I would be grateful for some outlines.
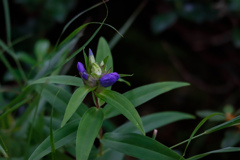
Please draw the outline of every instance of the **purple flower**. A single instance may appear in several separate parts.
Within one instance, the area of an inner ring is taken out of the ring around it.
[[[82,75],[82,77],[86,80],[88,80],[88,76],[87,72],[83,72]]]
[[[78,62],[77,67],[79,71],[81,76],[86,80],[88,80],[88,75],[85,69],[83,64],[80,62]]]
[[[86,71],[83,64],[80,62],[78,62],[77,67],[80,73],[86,72]]]
[[[112,73],[110,73],[105,75],[101,77],[100,81],[100,85],[103,87],[108,87],[113,85],[120,77],[120,75],[118,73],[114,72]]]
[[[91,49],[89,47],[89,57],[94,55],[93,54],[93,53]]]

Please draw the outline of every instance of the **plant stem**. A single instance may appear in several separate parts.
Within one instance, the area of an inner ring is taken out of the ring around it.
[[[181,142],[173,146],[169,147],[171,149],[176,147],[180,145],[188,142],[190,140],[188,139],[186,140]],[[205,132],[202,133],[191,138],[194,139],[206,134]]]
[[[102,156],[103,152],[103,146],[101,142],[100,143],[99,152],[99,156]],[[99,131],[99,139],[102,139],[103,135],[102,128],[102,126]]]
[[[8,0],[3,0],[4,9],[5,17],[6,32],[7,36],[7,42],[10,47],[11,44],[11,27],[10,18],[10,14],[9,9]]]
[[[96,96],[94,92],[94,96],[97,109],[101,108],[100,107],[99,105],[97,96]]]

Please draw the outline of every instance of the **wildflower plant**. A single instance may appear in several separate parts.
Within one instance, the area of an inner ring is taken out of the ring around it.
[[[7,159],[13,158],[33,160],[44,159],[61,159],[68,160],[72,159],[83,160],[123,160],[125,155],[132,156],[139,159],[146,160],[196,160],[204,157],[210,154],[216,153],[233,152],[240,151],[240,147],[227,147],[205,153],[200,154],[186,158],[187,150],[191,140],[223,129],[231,126],[238,125],[240,121],[240,116],[236,116],[230,120],[214,126],[199,134],[196,134],[199,129],[206,121],[212,117],[222,115],[222,113],[213,113],[208,115],[200,122],[189,136],[189,139],[183,141],[171,147],[165,145],[155,139],[157,135],[157,129],[166,125],[177,121],[194,119],[194,116],[189,114],[175,111],[169,111],[154,113],[141,117],[137,111],[137,107],[162,94],[177,88],[189,86],[189,84],[184,82],[156,82],[135,88],[122,94],[112,90],[111,86],[119,81],[129,83],[123,79],[126,74],[120,74],[114,71],[112,54],[108,42],[102,37],[100,37],[95,55],[90,48],[87,55],[84,50],[99,31],[104,23],[106,18],[105,18],[98,28],[86,43],[75,51],[72,50],[79,39],[79,33],[87,24],[80,26],[69,35],[59,44],[54,49],[49,51],[51,56],[47,56],[49,45],[48,40],[42,40],[37,42],[36,62],[32,56],[27,58],[31,60],[31,64],[39,64],[34,68],[28,68],[32,74],[26,75],[25,71],[21,69],[21,64],[17,58],[11,45],[7,45],[0,39],[1,50],[0,57],[10,72],[16,79],[19,94],[9,103],[2,98],[2,94],[0,94],[0,102],[5,105],[0,106],[0,119],[1,125],[0,136],[0,155]],[[79,76],[59,74],[61,67],[77,55],[82,53],[84,54],[84,59],[72,65],[76,67],[75,70]],[[110,130],[105,123],[111,123],[111,118],[119,115],[123,115],[128,121],[120,126],[115,126]],[[7,52],[16,62],[22,76],[18,77],[15,73],[2,53]],[[186,144],[185,149],[180,154],[173,150],[181,144]],[[93,106],[88,106],[84,103],[88,100],[87,95],[92,96]],[[21,112],[20,116],[15,118],[13,112],[19,109]],[[94,8],[101,4],[105,3],[105,1],[92,7],[89,10]],[[146,136],[146,133],[153,133],[152,137]],[[17,153],[16,148],[22,151]],[[22,112],[19,107],[24,107]],[[71,50],[73,53],[68,55]]]

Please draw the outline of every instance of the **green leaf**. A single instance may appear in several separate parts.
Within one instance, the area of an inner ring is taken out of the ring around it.
[[[129,18],[125,21],[124,25],[120,28],[119,32],[123,34],[127,31],[134,21],[145,6],[146,6],[147,2],[148,1],[142,1],[135,10],[131,16],[129,16]],[[123,36],[121,38],[121,35],[119,34],[115,34],[115,35],[111,40],[109,43],[110,48],[112,49],[117,43]]]
[[[28,64],[32,66],[36,65],[37,61],[28,54],[24,52],[18,52],[17,55],[18,59],[24,63]]]
[[[84,29],[83,28],[87,26],[87,25],[91,23],[87,23],[85,24],[84,24],[80,26],[72,32],[63,40],[59,46],[62,46],[68,42],[72,39],[78,34],[79,34],[80,31]]]
[[[99,65],[101,62],[102,61],[108,56],[107,64],[105,64],[106,66],[106,70],[109,70],[111,67],[113,71],[113,61],[111,51],[107,42],[103,37],[100,37],[98,44],[96,58],[96,63],[97,61]]]
[[[96,96],[113,106],[121,113],[130,121],[140,130],[142,134],[145,134],[141,119],[138,113],[130,101],[125,97],[119,93],[117,93],[117,92],[105,89],[105,90],[99,93],[96,93]]]
[[[83,116],[79,124],[76,140],[76,156],[77,160],[87,160],[89,156],[91,150],[95,139],[97,136],[102,124],[104,118],[104,114],[101,108],[97,109],[96,107],[93,107],[88,109]]]
[[[41,39],[37,41],[34,46],[34,52],[36,56],[38,61],[41,62],[43,60],[47,53],[50,47],[50,43],[49,40],[45,39]]]
[[[125,155],[117,151],[109,149],[107,149],[103,154],[103,155],[98,157],[96,160],[123,160],[124,156]]]
[[[86,86],[82,87],[81,87],[76,90],[73,94],[69,102],[65,112],[64,117],[62,121],[61,127],[65,125],[66,123],[72,116],[78,108],[82,102],[83,100],[86,96],[86,95],[93,89]]]
[[[119,78],[118,81],[121,82],[122,82],[128,85],[129,86],[131,86],[130,82],[129,82],[122,78]]]
[[[1,154],[6,158],[8,158],[8,155],[5,150],[0,143],[0,154],[1,152],[0,156]]]
[[[66,90],[63,88],[56,86],[52,84],[46,84],[38,86],[37,85],[36,90],[37,92],[54,107],[54,109],[58,111],[58,112],[63,114],[66,107],[71,97],[71,93]],[[78,109],[74,114],[76,113],[77,115],[81,117],[83,114],[88,108],[85,104],[81,103],[80,107]]]
[[[64,61],[66,60],[66,56],[68,55],[70,51],[72,51],[74,47],[77,43],[79,38],[79,36],[76,36],[67,43],[63,45],[58,47],[49,54],[47,55],[49,55],[44,62],[44,66],[42,67],[41,68],[34,78],[35,79],[37,79],[45,76],[49,74],[53,73],[53,70],[59,69],[60,64]]]
[[[192,119],[195,117],[189,114],[178,112],[158,112],[160,113],[156,113],[149,115],[141,117],[142,121],[145,131],[146,132],[152,131],[152,130],[166,125],[180,120],[191,119]],[[126,123],[114,130],[113,132],[118,133],[130,133],[128,132],[134,133],[138,133],[138,130],[135,129],[132,123],[128,122],[129,123]]]
[[[132,77],[134,75],[132,74],[119,74],[121,78],[124,77]]]
[[[214,113],[216,113],[216,111],[206,110],[199,110],[201,111],[197,111],[196,113],[200,118],[204,118]],[[220,122],[225,121],[225,117],[223,116],[213,116],[215,117],[211,117],[209,120],[209,121],[213,121]]]
[[[77,129],[79,123],[79,119],[74,121],[73,121],[67,124],[61,128],[56,130],[57,131],[53,132],[53,136],[55,144],[55,149],[57,149],[61,147],[66,144],[70,143],[74,143],[73,142],[76,137]],[[40,159],[51,152],[50,139],[49,135],[34,151],[31,155],[28,160],[36,160]]]
[[[218,131],[219,130],[229,127],[236,125],[240,123],[240,115],[231,120],[223,123],[214,127],[211,128],[205,131],[204,133],[207,134]]]
[[[208,152],[202,154],[196,155],[187,159],[188,160],[197,160],[202,158],[211,154],[220,153],[235,152],[239,152],[240,151],[240,147],[226,147],[228,148],[223,148],[221,149]]]
[[[225,135],[221,143],[221,148],[230,147],[234,146],[240,142],[240,135],[238,131],[236,130],[229,130],[224,133]]]
[[[149,137],[133,133],[126,134],[110,133],[106,133],[101,140],[104,146],[105,146],[123,153],[140,159],[147,160],[178,160],[182,157],[164,145],[160,143]]]
[[[69,85],[81,87],[84,86],[83,82],[81,78],[72,76],[60,75],[53,75],[55,76],[50,76],[38,79],[32,82],[30,82],[29,86],[34,84],[47,83],[54,83],[58,84]]]
[[[194,136],[199,129],[206,121],[212,117],[216,116],[217,115],[224,115],[221,113],[214,113],[204,118],[196,127],[192,133],[185,148],[183,155],[184,156],[189,145]]]
[[[156,83],[150,84],[136,88],[123,94],[132,104],[136,107],[154,98],[159,95],[167,92],[176,88],[177,88],[190,85],[188,83],[180,82],[160,82]],[[105,118],[110,118],[120,114],[117,110],[116,110],[109,104],[104,107],[104,112]]]

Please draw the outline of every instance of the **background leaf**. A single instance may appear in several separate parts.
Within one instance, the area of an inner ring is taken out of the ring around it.
[[[171,13],[167,13],[154,16],[151,22],[151,26],[153,33],[157,34],[162,32],[175,23],[177,19],[177,15],[173,12],[169,12]]]
[[[239,152],[240,151],[240,147],[228,147],[226,148],[221,149],[217,150],[216,150],[201,154],[197,155],[194,156],[187,159],[188,160],[197,160],[202,158],[208,155],[216,153],[220,153],[233,152]]]
[[[47,101],[53,106],[55,110],[62,114],[64,114],[64,112],[66,108],[71,97],[71,93],[64,89],[64,88],[56,86],[57,85],[49,84],[44,84],[36,87],[36,91]],[[75,118],[80,116],[81,117],[88,108],[85,104],[81,103],[80,106],[74,114],[76,116]]]
[[[102,140],[100,141],[104,144],[103,145],[123,153],[140,159],[147,160],[178,160],[182,157],[167,147],[151,138],[142,135],[131,133],[127,134],[109,133],[105,133]]]
[[[44,58],[49,50],[50,46],[50,44],[49,40],[45,39],[41,39],[37,41],[34,46],[34,52],[37,58],[38,62],[41,62]]]
[[[84,86],[83,82],[81,78],[72,76],[60,75],[53,75],[55,76],[51,76],[38,79],[32,82],[31,81],[29,85],[44,83],[54,83],[58,84],[69,85],[81,87]]]
[[[98,157],[96,160],[114,160],[112,159],[117,160],[122,160],[124,158],[124,154],[120,152],[110,149],[107,149],[103,154],[103,155]]]
[[[99,65],[101,62],[102,61],[108,56],[108,58],[106,66],[106,70],[109,70],[112,66],[112,72],[113,70],[113,61],[111,51],[107,42],[103,37],[100,37],[98,44],[96,58],[96,63],[97,61]]]
[[[158,82],[160,83],[155,83],[142,86],[129,91],[123,94],[132,104],[136,107],[146,102],[159,95],[167,92],[176,88],[177,88],[190,85],[188,83],[180,82]],[[104,112],[105,118],[110,118],[114,116],[121,114],[109,104],[107,104],[104,108]]]
[[[76,140],[76,156],[77,160],[87,160],[95,139],[100,129],[104,118],[104,114],[101,108],[97,109],[96,107],[92,107],[88,109],[83,116],[79,124]]]
[[[160,113],[156,113],[148,115],[141,117],[142,121],[145,131],[146,132],[152,131],[152,130],[166,125],[180,120],[188,119],[192,119],[195,117],[189,114],[178,112],[158,112]],[[139,133],[139,131],[135,129],[135,128],[132,123],[128,122],[129,123],[126,123],[114,130],[113,132],[118,133]]]
[[[204,133],[207,134],[218,131],[219,130],[229,127],[231,127],[232,126],[240,123],[240,115],[231,120],[223,123],[214,127],[211,128],[205,131]]]
[[[77,129],[79,123],[79,119],[74,121],[73,121],[67,124],[61,128],[57,129],[54,133],[53,131],[53,136],[55,144],[55,149],[57,149],[61,147],[66,144],[71,143],[73,143],[73,141],[76,137]],[[40,159],[51,152],[50,139],[49,135],[34,151],[31,155],[28,160],[36,160]]]
[[[117,93],[117,92],[105,89],[105,90],[99,93],[96,93],[96,96],[115,107],[115,109],[122,113],[126,118],[130,121],[140,130],[142,134],[145,134],[141,119],[138,113],[130,101],[125,97],[119,93]]]

